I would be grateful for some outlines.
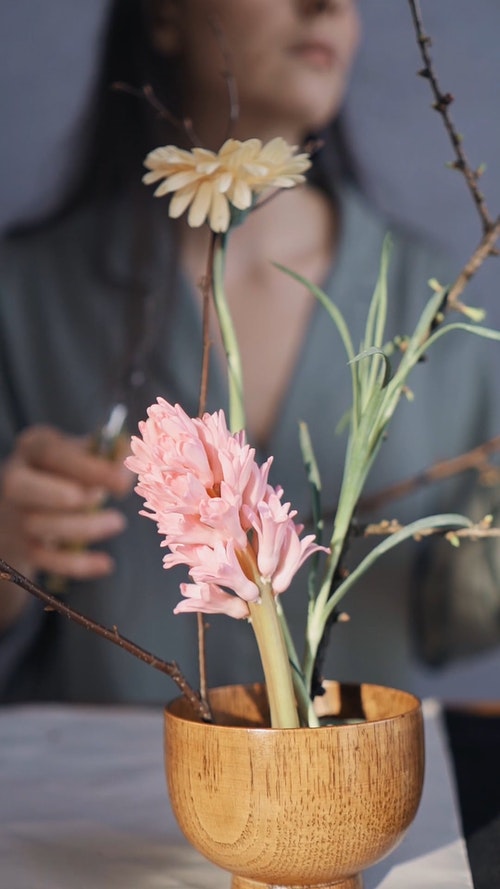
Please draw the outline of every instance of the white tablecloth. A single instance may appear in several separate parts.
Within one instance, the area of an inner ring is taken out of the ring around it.
[[[17,706],[0,709],[0,889],[228,889],[231,877],[206,861],[185,842],[176,825],[170,809],[165,785],[162,744],[163,718],[161,710],[71,706]],[[460,828],[450,763],[441,726],[438,706],[432,701],[424,703],[427,751],[426,780],[421,808],[403,843],[389,858],[365,874],[365,889],[472,889],[473,885]]]

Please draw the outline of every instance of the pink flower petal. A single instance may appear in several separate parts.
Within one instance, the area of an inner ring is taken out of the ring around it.
[[[237,619],[249,618],[249,612],[248,605],[238,597],[225,592],[216,585],[203,583],[197,584],[182,583],[180,587],[181,593],[186,598],[178,603],[174,610],[175,614],[191,612],[216,613],[223,613]]]

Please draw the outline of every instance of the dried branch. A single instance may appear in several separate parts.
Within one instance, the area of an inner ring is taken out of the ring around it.
[[[48,611],[56,611],[88,630],[115,644],[146,664],[169,676],[192,706],[195,713],[199,715],[204,721],[211,721],[211,715],[205,704],[190,685],[175,662],[167,662],[155,656],[120,634],[116,626],[110,629],[90,619],[65,604],[58,598],[50,594],[23,575],[6,562],[0,558],[0,580],[7,580],[12,582],[40,600],[44,603]]]
[[[494,246],[500,235],[500,216],[489,230],[485,232],[480,243],[465,266],[461,271],[449,290],[447,297],[447,308],[451,309],[455,308],[460,310],[460,305],[458,298],[462,293],[470,280],[474,276],[485,260],[490,255],[495,255],[495,250]]]
[[[468,470],[475,469],[480,471],[485,469],[488,465],[488,457],[500,450],[500,436],[496,436],[477,447],[456,457],[438,462],[413,476],[385,488],[375,493],[361,498],[359,502],[359,510],[365,512],[372,511],[390,502],[412,493],[424,485],[441,481]]]
[[[500,216],[494,221],[487,208],[485,200],[477,185],[480,173],[472,168],[465,153],[461,137],[454,125],[449,110],[454,97],[441,89],[430,54],[431,38],[425,31],[419,6],[419,0],[408,0],[424,65],[418,74],[429,80],[435,98],[434,107],[441,115],[456,155],[456,159],[452,166],[463,174],[483,224],[483,236],[479,244],[447,292],[445,305],[442,310],[464,310],[459,297],[488,256],[496,254],[495,244],[500,237]],[[472,468],[480,468],[486,464],[486,458],[492,453],[500,449],[500,437],[497,437],[474,449],[455,458],[437,463],[414,476],[360,499],[358,508],[363,511],[373,510],[389,502],[411,493],[424,485],[438,481]]]
[[[482,169],[475,170],[469,162],[463,147],[462,138],[453,123],[449,109],[454,100],[454,95],[441,89],[434,67],[430,51],[432,43],[431,37],[425,31],[418,0],[408,0],[418,43],[423,61],[424,67],[419,70],[418,74],[429,81],[435,99],[433,107],[441,116],[455,153],[455,159],[452,164],[453,168],[462,173],[481,219],[484,233],[488,233],[495,224],[488,210],[484,196],[477,185]]]
[[[420,530],[418,534],[414,535],[414,539],[418,541],[422,538],[438,534],[451,542],[456,542],[456,538],[464,538],[475,541],[485,538],[500,538],[500,527],[491,527],[492,521],[492,516],[487,516],[479,522],[466,528],[453,529],[452,531],[441,528],[429,528]],[[405,526],[401,524],[396,520],[383,520],[378,523],[373,523],[355,528],[356,534],[366,537],[371,536],[386,536],[391,535],[403,530]]]
[[[212,276],[215,242],[215,235],[212,234],[208,253],[206,273],[200,283],[202,298],[202,360],[198,412],[198,416],[202,416],[205,412],[206,408],[208,381],[209,363],[211,346],[210,329],[210,312],[212,301]],[[197,630],[200,694],[205,706],[209,709],[208,698],[208,690],[206,660],[206,645],[205,635],[206,625],[203,613],[198,612],[197,617]]]
[[[158,113],[159,117],[166,121],[175,129],[187,136],[193,147],[197,147],[201,145],[201,141],[197,135],[191,119],[187,117],[180,119],[176,117],[162,104],[155,94],[150,84],[144,85],[141,89],[135,88],[124,82],[116,82],[112,84],[112,89],[129,94],[137,98],[145,99],[154,109]]]

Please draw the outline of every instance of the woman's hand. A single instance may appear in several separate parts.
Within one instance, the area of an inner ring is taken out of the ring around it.
[[[3,465],[0,476],[0,555],[25,574],[33,578],[38,571],[73,579],[92,579],[112,573],[113,559],[106,552],[88,549],[89,544],[102,541],[121,532],[125,526],[125,518],[119,510],[103,506],[109,495],[124,496],[132,487],[133,475],[120,463],[91,453],[88,441],[71,437],[49,426],[35,426],[26,430],[18,437],[15,449]],[[22,608],[27,596],[13,595],[14,587],[9,583],[10,596],[4,591],[0,601],[0,625],[11,623]]]

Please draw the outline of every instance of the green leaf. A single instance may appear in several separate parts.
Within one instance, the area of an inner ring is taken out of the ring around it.
[[[335,304],[322,290],[306,278],[287,267],[278,263],[274,262],[273,265],[307,288],[313,297],[315,297],[326,310],[334,323],[340,336],[348,358],[348,362],[355,357],[355,353],[352,341],[348,327],[342,313]],[[360,395],[358,381],[355,370],[351,367],[352,397],[352,422],[356,423],[358,415],[358,406]]]
[[[368,555],[362,560],[337,589],[335,593],[328,601],[323,615],[324,625],[333,610],[346,593],[367,570],[383,555],[401,543],[420,534],[427,529],[448,528],[452,530],[457,528],[470,527],[474,524],[469,518],[459,514],[437,514],[413,522],[388,537],[372,549]]]
[[[341,338],[349,361],[355,354],[350,333],[342,313],[338,308],[322,290],[300,274],[285,266],[274,261],[273,265],[295,280],[304,285],[309,291],[325,308],[336,326]]]
[[[318,543],[321,543],[324,525],[321,507],[321,480],[307,424],[300,421],[299,428],[299,439],[303,461],[306,471],[311,493],[313,524],[313,529]],[[310,600],[314,599],[316,591],[316,584],[319,561],[319,552],[314,553],[310,562],[308,581],[309,596]]]
[[[500,342],[500,331],[490,328],[476,325],[465,322],[452,322],[438,329],[429,337],[427,341],[421,349],[419,354],[422,354],[442,336],[453,330],[463,330],[487,339]]]
[[[391,363],[388,357],[382,349],[377,347],[373,347],[365,350],[356,355],[348,364],[353,364],[360,361],[365,358],[376,355],[380,355],[384,360],[384,372],[380,387],[382,389],[386,387],[392,377],[392,368]]]
[[[379,272],[377,283],[370,303],[365,330],[364,348],[370,348],[372,345],[380,348],[383,342],[387,313],[387,280],[390,257],[392,250],[392,237],[389,233],[384,237]]]

